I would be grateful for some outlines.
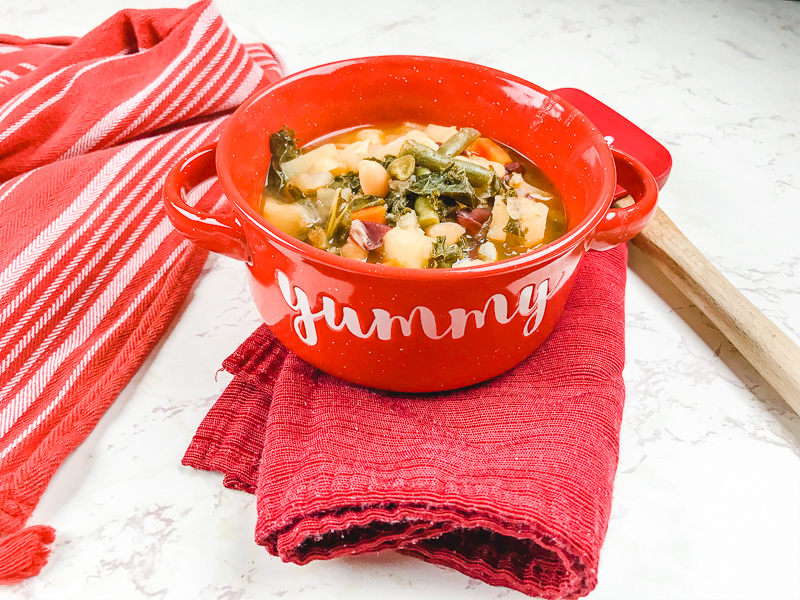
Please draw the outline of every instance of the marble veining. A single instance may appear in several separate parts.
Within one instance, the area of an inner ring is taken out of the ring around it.
[[[554,2],[532,1],[435,3],[412,0],[387,5],[359,0],[343,3],[218,0],[218,7],[236,35],[245,42],[266,41],[280,54],[290,71],[353,56],[405,53],[458,58],[505,70],[549,88],[578,86],[618,110],[665,144],[673,155],[673,170],[661,197],[661,207],[723,274],[795,341],[800,340],[800,181],[800,8],[797,2],[772,0]],[[231,378],[219,370],[222,360],[259,325],[241,263],[212,255],[173,327],[92,433],[56,474],[30,522],[54,525],[58,534],[49,565],[38,578],[0,590],[0,598],[51,599],[326,599],[423,598],[482,600],[525,597],[392,552],[312,563],[302,567],[278,561],[254,543],[255,505],[251,495],[222,488],[220,475],[180,467],[180,459],[197,425]],[[631,248],[627,296],[627,394],[611,520],[592,599],[796,599],[800,594],[800,514],[799,419],[722,335],[637,249]],[[0,2],[0,31],[24,36],[81,35],[122,7],[161,7],[163,0],[54,1]]]

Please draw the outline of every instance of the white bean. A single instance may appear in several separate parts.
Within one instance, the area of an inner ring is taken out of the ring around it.
[[[389,174],[381,164],[371,160],[361,160],[358,165],[358,169],[359,177],[362,189],[365,194],[385,197],[389,191]]]

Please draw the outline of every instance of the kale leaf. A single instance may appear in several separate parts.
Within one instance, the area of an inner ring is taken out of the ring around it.
[[[398,157],[386,154],[383,159],[375,157],[368,157],[364,160],[369,160],[380,163],[386,169],[390,163]]]
[[[438,236],[432,246],[431,258],[429,260],[429,267],[434,268],[448,268],[453,266],[453,264],[464,257],[464,251],[466,248],[466,239],[462,236],[456,244],[446,245],[446,236]]]
[[[503,231],[511,235],[519,237],[524,237],[527,232],[527,227],[524,226],[521,221],[510,216],[508,222],[504,228]]]
[[[361,185],[358,173],[350,170],[349,172],[336,176],[333,182],[328,185],[329,188],[335,189],[349,187],[354,195],[361,192]]]
[[[395,190],[391,190],[385,200],[387,205],[386,222],[391,226],[395,226],[399,218],[412,211],[409,205],[409,200],[405,192]]]
[[[267,186],[273,193],[278,194],[283,191],[287,178],[283,171],[281,166],[283,163],[298,157],[301,153],[298,147],[299,140],[293,130],[284,125],[281,130],[270,135],[270,143],[271,161],[267,179]]]
[[[352,199],[350,206],[351,212],[365,208],[386,204],[386,201],[381,197],[373,195],[367,195]]]
[[[441,172],[432,172],[419,177],[408,187],[408,191],[419,195],[432,196],[445,196],[453,199],[458,203],[471,208],[478,206],[480,202],[463,169],[455,164]]]
[[[506,244],[511,247],[523,246],[527,229],[520,220],[510,217],[508,222],[504,228],[503,231],[507,233]]]
[[[494,180],[494,184],[493,189],[489,191],[494,195],[500,195],[507,199],[507,198],[516,197],[517,195],[517,190],[511,186],[502,178],[496,177]]]

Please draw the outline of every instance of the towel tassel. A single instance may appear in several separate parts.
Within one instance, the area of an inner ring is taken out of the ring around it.
[[[50,545],[55,539],[55,530],[51,527],[44,525],[35,525],[17,531],[0,540],[0,584],[13,584],[38,574],[46,564],[51,550]]]

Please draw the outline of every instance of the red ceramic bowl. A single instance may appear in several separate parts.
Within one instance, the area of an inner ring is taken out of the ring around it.
[[[611,149],[588,119],[562,99],[518,77],[474,64],[427,57],[387,56],[349,60],[313,68],[288,77],[254,96],[231,116],[218,143],[185,157],[169,174],[165,188],[166,211],[177,229],[200,246],[244,261],[249,269],[251,290],[260,314],[279,340],[310,364],[349,381],[393,391],[428,392],[456,388],[487,380],[518,364],[544,341],[562,313],[580,259],[586,251],[604,250],[629,239],[641,230],[655,211],[657,191],[654,179],[638,161]],[[362,263],[332,255],[290,237],[265,221],[256,210],[270,161],[269,134],[288,124],[305,141],[354,126],[405,120],[476,128],[484,135],[503,142],[534,161],[560,190],[566,208],[567,234],[552,243],[517,258],[477,267],[438,270],[408,269]],[[192,187],[216,174],[234,211],[224,218],[204,214],[188,206],[183,199]],[[609,209],[617,180],[637,201],[625,209]]]

